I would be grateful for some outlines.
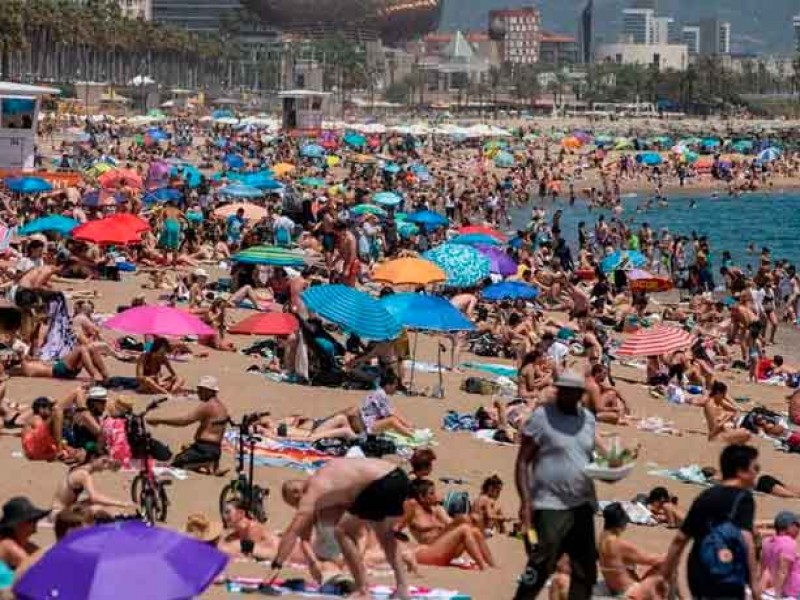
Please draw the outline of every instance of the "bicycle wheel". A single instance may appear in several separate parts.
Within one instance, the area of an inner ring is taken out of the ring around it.
[[[267,491],[258,486],[252,486],[249,501],[249,511],[252,517],[261,523],[266,523],[268,519],[265,503],[268,494]]]
[[[221,491],[219,499],[219,512],[221,521],[227,526],[225,519],[225,506],[229,503],[234,503],[241,500],[241,494],[239,490],[239,484],[238,480],[233,480],[226,485]]]
[[[165,522],[167,517],[169,502],[166,491],[166,486],[160,482],[157,484],[156,505],[156,510],[155,514],[158,521],[161,522]]]
[[[131,484],[130,493],[131,497],[131,501],[136,504],[141,506],[141,494],[143,487],[145,479],[141,473],[136,475]]]
[[[148,486],[146,486],[142,493],[141,505],[144,513],[145,520],[151,525],[155,524],[157,515],[157,500],[155,492]]]

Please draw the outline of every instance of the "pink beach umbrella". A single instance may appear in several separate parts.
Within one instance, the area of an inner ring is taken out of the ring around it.
[[[216,331],[194,315],[179,309],[163,306],[141,306],[129,309],[110,318],[103,324],[106,328],[137,335],[154,335],[168,337],[180,337],[188,335],[201,336],[214,335]]]

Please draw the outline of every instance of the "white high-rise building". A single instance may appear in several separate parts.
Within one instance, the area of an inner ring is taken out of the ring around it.
[[[652,26],[651,43],[656,44],[669,44],[678,42],[678,40],[675,31],[675,21],[673,18],[664,16],[653,17]]]
[[[717,37],[717,54],[730,54],[730,48],[731,26],[730,22],[722,22],[718,24]]]
[[[699,54],[700,44],[700,30],[699,26],[693,25],[688,26],[684,26],[682,30],[682,42],[687,46],[689,55],[692,56]]]
[[[622,37],[626,43],[643,44],[648,45],[653,43],[654,22],[655,18],[655,11],[648,8],[644,9],[638,8],[629,8],[623,10],[622,27]]]
[[[128,17],[137,19],[150,20],[152,19],[152,0],[118,0],[123,13]]]
[[[795,42],[795,52],[800,53],[800,14],[799,14],[793,18],[794,40]]]

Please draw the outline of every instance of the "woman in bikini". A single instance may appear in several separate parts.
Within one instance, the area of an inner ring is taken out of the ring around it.
[[[520,366],[519,371],[517,393],[518,398],[526,400],[538,400],[545,389],[552,385],[553,381],[553,374],[543,353],[538,349],[527,353],[524,357]]]
[[[107,457],[100,457],[69,469],[65,477],[60,480],[56,487],[52,505],[52,516],[55,517],[60,511],[79,504],[85,506],[93,513],[100,510],[105,511],[109,508],[130,509],[134,506],[129,502],[114,499],[101,493],[96,489],[93,474],[105,471],[119,471],[120,463]]]
[[[709,395],[703,406],[705,419],[707,424],[709,440],[719,440],[727,444],[745,444],[751,439],[751,433],[738,425],[738,409],[727,396],[727,384],[716,380],[711,387]]]
[[[394,530],[399,533],[407,526],[418,545],[414,548],[414,556],[418,564],[437,566],[446,566],[466,552],[482,570],[496,565],[482,533],[470,522],[455,522],[439,503],[433,482],[421,479],[411,483],[411,498],[405,502],[405,514]]]

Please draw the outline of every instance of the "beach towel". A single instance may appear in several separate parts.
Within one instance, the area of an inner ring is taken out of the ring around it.
[[[598,512],[601,513],[609,505],[615,502],[620,504],[631,522],[638,525],[649,526],[656,526],[658,523],[646,506],[638,502],[624,501],[615,501],[598,501]]]
[[[484,442],[498,445],[509,446],[515,446],[515,444],[508,442],[503,442],[495,440],[495,435],[498,430],[490,429],[484,429],[473,432],[473,436],[480,440]]]
[[[677,469],[655,469],[647,472],[650,475],[664,477],[686,483],[691,483],[706,486],[711,485],[703,473],[700,466],[695,464],[691,464]]]
[[[260,466],[283,467],[301,471],[307,473],[312,473],[320,468],[333,457],[313,449],[310,444],[285,440],[275,440],[262,438],[255,443],[254,450],[254,464]],[[233,454],[237,453],[237,431],[230,430],[226,433],[223,443],[223,449]]]
[[[381,436],[389,439],[394,442],[398,449],[407,448],[414,449],[424,447],[428,447],[436,444],[433,432],[429,429],[416,429],[412,438],[395,432],[384,432]]]
[[[486,363],[469,361],[460,364],[459,367],[463,369],[468,369],[480,371],[499,376],[508,377],[516,377],[518,372],[516,367],[509,365],[494,363]]]
[[[449,410],[443,417],[442,428],[448,431],[478,431],[478,423],[473,414],[467,413],[459,413],[453,410]]]
[[[324,592],[319,585],[312,583],[304,583],[304,591],[298,590],[298,586],[293,585],[289,580],[279,580],[272,588],[284,595],[292,595],[310,598],[322,598],[341,597],[334,594]],[[457,591],[440,588],[430,588],[422,586],[411,586],[410,591],[412,598],[420,600],[470,600],[470,596],[461,593]],[[226,583],[227,591],[233,593],[247,593],[257,590],[264,580],[252,578],[231,578]],[[369,587],[373,600],[386,600],[391,597],[394,592],[394,588],[384,585],[374,585]],[[289,587],[284,586],[289,582]]]
[[[48,305],[48,319],[49,325],[45,340],[40,352],[40,359],[47,362],[59,360],[71,351],[77,345],[77,340],[73,330],[69,313],[64,295],[60,293],[52,296]]]
[[[408,370],[412,370],[416,372],[433,373],[438,373],[441,367],[435,363],[420,361],[404,360],[403,363],[404,368]],[[442,372],[450,370],[444,366],[441,366]]]
[[[639,421],[636,427],[640,430],[662,435],[676,435],[680,433],[680,430],[676,428],[673,422],[665,420],[659,417],[648,417]]]

